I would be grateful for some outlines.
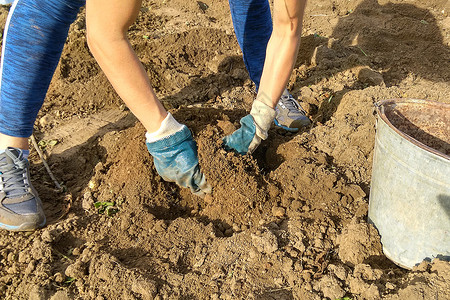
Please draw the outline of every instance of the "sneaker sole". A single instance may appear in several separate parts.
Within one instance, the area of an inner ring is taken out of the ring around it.
[[[2,223],[0,223],[0,229],[4,229],[10,231],[33,231],[43,227],[46,225],[46,219],[45,217],[43,221],[41,224],[29,223],[24,223],[18,226],[14,226]]]
[[[277,123],[279,122],[275,119],[274,121],[275,125],[287,131],[291,132],[295,132],[299,131],[299,128],[290,128],[280,124],[281,123]]]
[[[291,132],[295,132],[299,131],[300,128],[303,128],[308,126],[311,125],[311,121],[309,119],[303,120],[297,120],[295,121],[290,125],[294,125],[294,127],[288,127],[281,124],[276,120],[278,119],[274,119],[274,121],[275,125],[287,131]]]

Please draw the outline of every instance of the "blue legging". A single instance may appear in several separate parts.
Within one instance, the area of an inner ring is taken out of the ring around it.
[[[85,0],[16,0],[10,10],[5,28],[2,55],[0,90],[0,132],[7,135],[18,137],[29,137],[32,133],[33,125],[38,112],[42,105],[52,77],[59,60],[68,32],[70,24],[75,20],[80,7],[85,4]]]
[[[33,126],[39,110],[42,105],[55,69],[59,61],[68,32],[70,24],[74,21],[80,8],[85,4],[85,0],[16,0],[11,8],[5,27],[0,75],[0,132],[9,136],[22,137],[28,137],[32,134]],[[264,63],[266,46],[272,30],[272,24],[268,0],[229,0],[233,23],[238,41],[244,55],[244,62],[252,79],[258,87]]]
[[[230,7],[235,33],[239,44],[243,53],[244,62],[250,77],[258,89],[263,69],[265,58],[267,44],[272,32],[272,22],[270,8],[268,0],[229,0]]]

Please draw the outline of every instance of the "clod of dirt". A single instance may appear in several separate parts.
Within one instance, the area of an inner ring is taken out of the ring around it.
[[[86,272],[86,266],[80,261],[76,261],[75,263],[68,266],[65,271],[65,275],[72,278],[80,278],[84,276]]]
[[[269,254],[275,252],[278,248],[278,244],[276,236],[271,232],[270,231],[266,231],[259,235],[253,234],[251,235],[253,244],[257,249],[260,252]]]
[[[359,278],[352,277],[348,280],[349,284],[350,290],[352,294],[360,295],[361,299],[374,300],[380,299],[380,292],[377,286],[373,284],[366,283],[363,279]]]
[[[272,209],[272,212],[273,216],[278,217],[283,217],[285,213],[285,209],[282,207],[278,207],[274,206]]]
[[[58,291],[49,299],[52,300],[69,300],[71,299],[66,291]]]
[[[372,269],[370,265],[364,264],[357,264],[354,269],[353,276],[364,279],[365,280],[370,280],[372,281],[380,279],[383,274],[382,270]]]
[[[383,76],[379,73],[369,68],[363,68],[359,71],[358,76],[358,80],[365,84],[370,85],[381,85],[385,82]]]
[[[43,258],[47,257],[51,255],[51,250],[49,245],[45,243],[38,239],[36,239],[33,243],[32,250],[31,248],[31,253],[32,257],[36,260],[39,260]]]
[[[347,226],[337,238],[337,243],[339,246],[339,258],[345,263],[352,266],[362,263],[371,256],[377,256],[382,255],[382,250],[379,235],[373,225],[365,223],[359,223],[352,222]]]
[[[345,280],[347,276],[347,272],[345,268],[344,267],[340,265],[335,265],[331,264],[328,266],[328,270],[332,273],[339,279],[344,281]]]
[[[450,299],[450,290],[448,286],[448,279],[450,275],[450,270],[448,266],[448,262],[436,259],[431,263],[425,262],[414,268],[412,271],[402,283],[403,288],[399,289],[398,293],[385,298],[389,300],[414,299]]]
[[[65,277],[62,273],[58,272],[54,275],[54,277],[53,278],[55,282],[60,283],[62,283],[64,281]]]
[[[58,234],[56,229],[54,229],[46,228],[42,233],[41,237],[43,242],[50,243],[54,241],[58,238]]]
[[[52,116],[50,115],[45,115],[39,119],[39,123],[41,127],[44,127],[51,124],[54,120]]]
[[[236,130],[236,127],[232,122],[224,120],[218,120],[217,123],[218,127],[224,132],[224,135],[228,135],[232,133]]]
[[[85,283],[102,290],[107,287],[111,289],[108,293],[114,295],[113,299],[132,299],[131,292],[135,293],[142,299],[152,299],[156,296],[157,290],[156,283],[152,280],[145,277],[137,270],[130,270],[125,267],[112,256],[107,254],[92,255],[89,265],[89,276],[85,279]]]
[[[29,293],[28,295],[30,300],[43,300],[47,298],[47,294],[44,288],[37,285],[33,285],[35,286],[30,287]]]
[[[91,210],[94,206],[94,202],[95,202],[93,198],[92,194],[90,191],[86,191],[83,196],[82,204],[82,208],[86,211],[87,211]]]
[[[336,299],[343,297],[345,295],[345,291],[342,288],[340,283],[335,277],[330,275],[327,275],[323,277],[314,285],[314,289],[322,292],[325,298]]]

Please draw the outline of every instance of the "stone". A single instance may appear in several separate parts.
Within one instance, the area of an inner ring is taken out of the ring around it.
[[[53,121],[53,117],[47,114],[48,115],[45,115],[39,119],[39,122],[40,126],[45,127],[48,125],[50,125]]]
[[[375,86],[384,84],[384,80],[383,76],[379,73],[369,68],[363,68],[359,71],[358,76],[358,80],[362,82],[363,83],[370,85],[375,85]]]
[[[285,209],[282,207],[274,207],[273,206],[272,211],[273,216],[278,217],[283,217],[285,214]]]

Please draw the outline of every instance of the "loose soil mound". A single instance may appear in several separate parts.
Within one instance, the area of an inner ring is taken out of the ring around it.
[[[158,177],[144,143],[144,129],[122,104],[88,50],[85,37],[85,19],[83,10],[71,28],[64,52],[36,125],[35,134],[56,177],[65,183],[66,191],[56,191],[37,154],[31,156],[33,181],[41,196],[48,219],[48,227],[32,233],[0,232],[0,298],[11,299],[326,299],[449,299],[450,264],[444,261],[424,262],[410,271],[399,268],[382,254],[377,230],[366,222],[375,131],[374,102],[385,99],[410,97],[450,103],[450,27],[448,2],[437,0],[382,1],[364,0],[313,1],[307,6],[301,49],[288,87],[313,119],[313,125],[294,135],[272,127],[270,134],[253,155],[240,156],[222,149],[221,138],[238,128],[240,118],[246,114],[254,97],[254,88],[247,75],[233,31],[227,1],[145,0],[137,22],[130,30],[130,38],[161,100],[177,119],[191,129],[198,144],[201,167],[213,188],[213,194],[200,198]],[[0,7],[1,19],[5,23],[8,7]]]

